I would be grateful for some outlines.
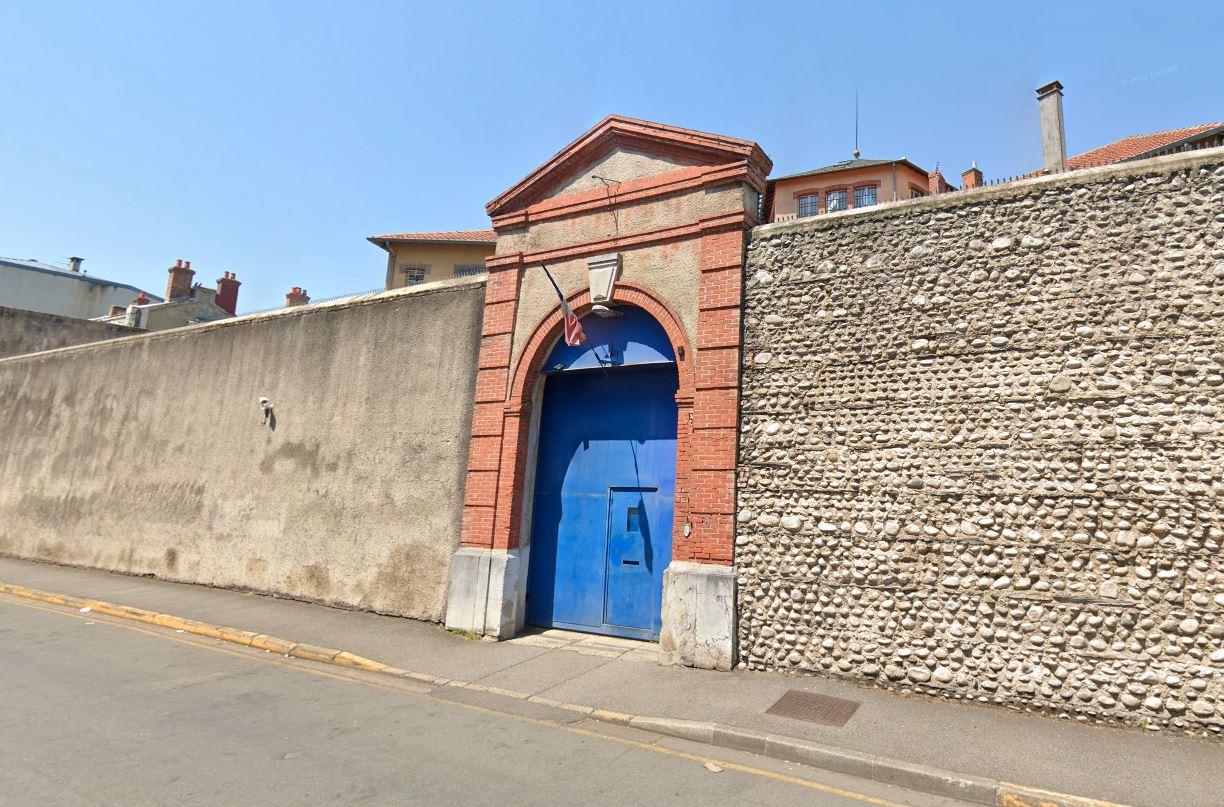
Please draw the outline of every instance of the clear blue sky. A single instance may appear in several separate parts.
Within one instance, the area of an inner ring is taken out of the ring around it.
[[[289,286],[304,285],[315,298],[381,285],[385,254],[363,239],[380,232],[488,227],[483,204],[610,112],[757,140],[774,160],[776,176],[850,157],[854,91],[861,92],[861,148],[865,157],[905,156],[927,169],[939,161],[952,181],[974,159],[990,178],[1022,173],[1041,164],[1034,87],[1056,78],[1065,84],[1068,146],[1072,154],[1125,135],[1224,119],[1219,46],[1224,14],[1220,3],[816,3],[623,2],[516,3],[63,3],[41,0],[0,6],[0,255],[58,262],[79,254],[90,273],[163,291],[168,264],[185,257],[208,284],[227,269],[243,280],[240,311],[275,306]]]

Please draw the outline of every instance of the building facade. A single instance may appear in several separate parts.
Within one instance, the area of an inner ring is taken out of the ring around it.
[[[191,262],[180,259],[168,269],[166,299],[162,301],[151,299],[143,292],[128,306],[113,306],[108,315],[95,319],[149,331],[158,331],[229,318],[235,315],[240,284],[235,273],[226,271],[216,282],[216,288],[209,288],[193,281],[195,273],[191,268]]]
[[[68,269],[32,260],[0,258],[0,305],[11,308],[88,319],[107,315],[113,306],[127,306],[142,293],[151,300],[160,302],[160,298],[148,294],[137,287],[92,276],[82,270],[82,258],[70,258]]]
[[[906,200],[948,190],[947,185],[931,190],[929,173],[903,158],[892,160],[862,159],[856,158],[815,169],[770,180],[767,187],[765,216],[766,222],[781,222],[852,209],[872,206],[878,203]]]
[[[385,290],[460,277],[481,276],[485,271],[485,260],[494,253],[496,234],[491,230],[403,233],[372,236],[367,239],[387,252]]]

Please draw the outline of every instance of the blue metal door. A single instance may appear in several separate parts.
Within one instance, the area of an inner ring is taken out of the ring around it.
[[[675,472],[677,375],[674,363],[659,360],[628,367],[607,361],[598,369],[563,370],[547,377],[540,422],[526,614],[530,623],[641,638],[656,638],[659,632],[663,572],[670,561]],[[634,355],[622,345],[616,356]]]
[[[657,636],[660,627],[662,570],[670,561],[673,498],[670,494],[662,495],[656,488],[613,488],[609,493],[608,538],[603,623],[627,631],[649,630],[651,636]]]

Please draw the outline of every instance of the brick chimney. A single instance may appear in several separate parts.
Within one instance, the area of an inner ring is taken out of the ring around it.
[[[168,269],[169,277],[166,295],[166,302],[176,299],[191,297],[192,281],[194,272],[190,267],[190,262],[179,259],[176,264]]]
[[[107,316],[114,317],[122,315],[126,313],[126,307],[118,305],[112,305],[109,309]]]
[[[928,174],[928,193],[932,196],[948,192],[949,187],[938,167]]]
[[[1066,159],[1065,130],[1064,126],[1062,96],[1063,85],[1057,80],[1036,89],[1039,105],[1043,161],[1043,166],[1047,173],[1060,173],[1067,170]]]
[[[285,298],[285,307],[291,307],[303,305],[309,303],[310,299],[305,289],[298,287],[293,287],[290,292],[286,293]]]
[[[984,183],[984,177],[982,172],[976,165],[975,161],[971,168],[963,172],[961,176],[962,186],[962,190],[968,190],[983,187]]]
[[[236,312],[238,290],[240,283],[236,278],[236,274],[228,271],[223,273],[223,277],[217,279],[216,284],[217,293],[215,302],[218,306],[233,316]]]

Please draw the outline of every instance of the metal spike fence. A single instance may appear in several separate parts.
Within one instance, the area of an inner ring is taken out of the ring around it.
[[[309,302],[301,306],[292,306],[295,308],[299,308],[346,299],[372,296],[387,291],[382,287],[373,289],[351,292],[320,298],[311,298]],[[287,307],[282,305],[255,310],[242,312],[239,316],[245,316],[283,310]]]

